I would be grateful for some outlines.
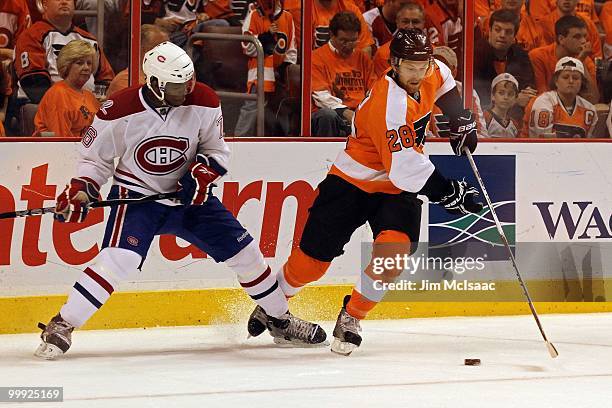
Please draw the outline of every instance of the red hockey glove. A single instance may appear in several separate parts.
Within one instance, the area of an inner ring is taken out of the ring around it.
[[[89,178],[84,177],[72,178],[70,182],[56,199],[56,206],[54,218],[61,222],[84,222],[88,212],[87,203],[97,201],[100,199],[99,187],[96,182]]]
[[[213,182],[220,177],[227,173],[226,169],[219,165],[215,159],[202,154],[198,154],[195,161],[190,167],[188,171],[178,182],[179,186],[178,190],[180,202],[184,205],[203,205],[208,199]]]

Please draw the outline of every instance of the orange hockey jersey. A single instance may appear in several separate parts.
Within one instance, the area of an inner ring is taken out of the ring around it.
[[[334,109],[342,107],[347,107],[354,110],[363,99],[372,82],[372,63],[366,54],[357,49],[347,58],[342,58],[333,48],[330,42],[312,53],[312,88],[315,107],[328,107]]]
[[[601,22],[606,34],[605,41],[606,45],[605,46],[610,48],[610,55],[608,58],[612,57],[612,1],[607,1],[604,5],[601,11]]]
[[[55,27],[45,20],[41,20],[22,33],[17,41],[15,55],[16,55],[15,68],[19,79],[34,74],[43,74],[49,76],[53,83],[61,81],[57,67],[57,58],[62,47],[72,40],[85,40],[92,44],[97,51],[97,58],[94,58],[94,73],[84,88],[93,92],[94,86],[94,81],[111,81],[114,76],[112,68],[103,51],[99,49],[96,39],[89,33],[77,27],[73,27],[68,33],[60,33]]]
[[[342,11],[351,11],[358,17],[361,23],[361,31],[357,48],[361,50],[370,46],[374,45],[374,41],[366,23],[359,9],[351,0],[332,0],[332,5],[329,9],[322,6],[317,0],[312,1],[313,14],[312,18],[313,48],[318,48],[326,44],[330,38],[329,24],[334,15]]]
[[[353,134],[348,137],[346,148],[339,153],[329,173],[337,175],[366,192],[380,192],[397,194],[403,191],[416,192],[420,191],[434,170],[434,166],[423,151],[426,132],[434,103],[441,96],[455,88],[455,82],[447,66],[436,61],[434,72],[423,80],[420,89],[420,104],[390,77],[386,75],[376,80],[366,98],[360,103],[353,121]]]
[[[461,17],[457,15],[451,10],[447,8],[437,0],[429,0],[429,3],[426,3],[425,7],[426,13],[432,24],[440,34],[440,45],[445,45],[451,48],[458,56],[463,54],[461,45],[462,41],[462,30],[463,30]]]
[[[292,16],[289,12],[282,10],[274,22],[278,25],[278,30],[275,34],[277,41],[273,55],[266,56],[264,59],[264,88],[265,92],[275,92],[275,74],[274,70],[284,62],[295,64],[297,61],[297,50],[295,40],[295,33]],[[250,4],[248,12],[243,24],[243,30],[244,34],[250,34],[256,36],[270,30],[271,23],[270,19],[262,14],[259,9],[255,4]],[[246,55],[250,57],[248,63],[247,89],[251,89],[252,86],[256,85],[257,77],[257,52],[253,43],[242,43],[243,50]]]
[[[594,105],[589,102],[585,99],[579,96],[576,97],[575,106],[571,114],[567,111],[560,99],[556,91],[548,91],[536,98],[532,99],[525,109],[522,137],[546,137],[569,138],[581,138],[592,137],[593,130],[597,121],[597,113]]]
[[[35,117],[35,122],[36,130],[33,136],[40,136],[42,132],[54,132],[56,137],[81,137],[83,131],[90,126],[100,106],[99,103],[92,93],[86,90],[77,91],[71,87],[64,81],[60,81],[52,86],[45,94],[42,99]]]
[[[16,40],[24,30],[31,26],[31,18],[26,0],[2,0],[0,3],[0,48],[15,48]]]
[[[554,74],[557,60],[556,53],[556,44],[552,44],[534,49],[529,52],[529,57],[533,69],[536,88],[539,94],[548,91],[550,82]],[[585,69],[585,74],[590,76],[595,81],[596,69],[593,61],[589,56],[582,61]]]
[[[545,43],[550,44],[555,42],[555,23],[560,17],[559,10],[555,10],[539,21],[542,31],[542,35]],[[587,28],[588,36],[592,49],[592,58],[601,58],[603,54],[601,44],[597,27],[590,18],[583,16],[579,16],[585,21]]]

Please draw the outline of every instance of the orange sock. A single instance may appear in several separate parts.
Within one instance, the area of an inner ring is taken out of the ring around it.
[[[352,290],[351,298],[346,307],[348,314],[356,318],[361,320],[365,318],[370,311],[377,305],[377,302],[372,301],[366,298],[360,293],[355,289]]]
[[[299,288],[311,282],[313,282],[319,279],[325,274],[331,263],[317,260],[305,254],[300,248],[297,248],[292,251],[290,256],[283,268],[283,272],[284,278],[288,284],[295,288]]]

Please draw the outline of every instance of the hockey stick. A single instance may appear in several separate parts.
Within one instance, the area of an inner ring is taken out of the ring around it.
[[[170,193],[160,193],[152,195],[140,197],[141,198],[128,198],[107,200],[103,201],[91,202],[87,204],[87,208],[94,208],[114,206],[128,204],[135,204],[166,199],[172,199],[178,196],[176,192]],[[7,219],[30,216],[36,216],[48,213],[52,213],[55,212],[55,206],[51,207],[45,207],[25,210],[10,212],[0,213],[0,219]]]
[[[497,228],[499,235],[507,250],[514,269],[529,305],[532,314],[535,320],[541,334],[546,344],[549,353],[552,358],[556,358],[558,356],[558,352],[552,343],[548,339],[545,333],[526,286],[519,271],[516,261],[500,222],[496,214],[491,201],[477,167],[468,148],[464,146],[464,151],[469,161],[475,176],[478,181]]]

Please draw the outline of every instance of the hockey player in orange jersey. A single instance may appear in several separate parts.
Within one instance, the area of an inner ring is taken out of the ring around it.
[[[357,228],[368,222],[373,233],[374,243],[373,260],[392,247],[398,249],[397,256],[408,255],[419,240],[422,202],[416,196],[421,193],[453,214],[479,213],[483,205],[474,201],[478,191],[465,182],[445,179],[423,152],[425,133],[434,102],[450,117],[449,133],[453,151],[461,156],[464,147],[474,150],[477,144],[476,127],[471,112],[462,108],[462,103],[450,71],[445,65],[434,61],[431,43],[420,29],[398,30],[391,42],[392,70],[376,81],[369,93],[359,106],[353,120],[353,134],[348,137],[345,149],[341,151],[326,177],[318,186],[318,195],[311,207],[299,247],[293,250],[287,262],[277,276],[279,284],[286,296],[293,296],[305,285],[322,277],[334,259],[343,253],[343,248]],[[373,284],[370,263],[350,296],[346,296],[335,327],[332,351],[346,356],[361,344],[359,323],[382,298],[382,291],[377,292],[379,296],[369,296]],[[265,322],[258,321],[259,311],[257,307],[249,320],[250,335],[257,335],[265,330]],[[393,270],[380,276],[383,280],[394,281],[398,271]]]
[[[580,60],[570,57],[563,57],[557,63],[552,81],[554,85],[552,90],[544,93],[530,102],[525,112],[522,137],[547,137],[570,138],[582,138],[591,137],[597,120],[597,113],[593,104],[579,96],[579,92],[586,86],[586,81],[584,67]]]

